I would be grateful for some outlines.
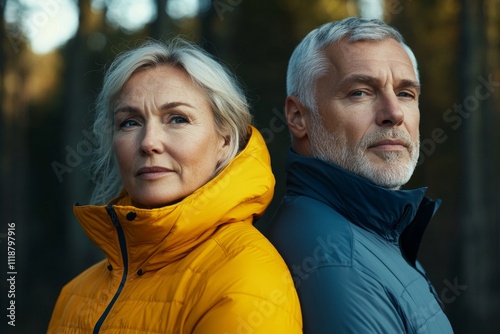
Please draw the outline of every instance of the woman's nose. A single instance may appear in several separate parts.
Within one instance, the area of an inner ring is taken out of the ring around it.
[[[163,135],[160,126],[151,123],[144,125],[142,132],[142,136],[140,144],[140,149],[142,153],[147,155],[156,154],[161,154],[164,148],[163,141]]]

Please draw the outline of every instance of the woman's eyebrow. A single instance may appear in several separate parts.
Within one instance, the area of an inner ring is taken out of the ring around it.
[[[160,110],[168,110],[173,109],[179,106],[186,106],[193,109],[195,108],[194,106],[186,102],[176,101],[174,102],[170,102],[163,104],[160,108]]]
[[[114,114],[121,113],[138,113],[140,112],[138,108],[130,106],[120,106],[114,110]]]
[[[160,106],[159,110],[163,110],[161,111],[173,109],[179,106],[185,106],[193,109],[196,108],[192,105],[186,102],[180,102],[175,101],[177,102],[169,102],[164,104]],[[126,106],[121,106],[117,108],[114,110],[114,114],[121,113],[128,113],[135,114],[140,113],[140,109],[132,106],[124,105]]]

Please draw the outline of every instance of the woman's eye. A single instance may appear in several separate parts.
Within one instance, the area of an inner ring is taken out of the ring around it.
[[[127,128],[140,125],[135,121],[133,120],[128,119],[123,121],[119,124],[120,129],[121,128]]]
[[[175,115],[170,117],[170,123],[175,124],[189,123],[187,117],[180,115]]]

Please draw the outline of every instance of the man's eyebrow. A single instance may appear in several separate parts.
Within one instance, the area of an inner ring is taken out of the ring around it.
[[[372,76],[366,75],[355,74],[345,78],[340,81],[339,86],[343,87],[348,86],[355,83],[362,83],[370,85],[375,85],[381,82],[380,80]],[[420,94],[421,87],[420,83],[414,80],[404,79],[397,82],[397,87],[402,88],[411,88],[416,89]]]
[[[339,86],[344,87],[344,86],[348,86],[355,83],[362,83],[366,84],[373,85],[379,82],[381,80],[379,80],[374,77],[366,75],[356,74],[355,75],[351,75],[344,78],[339,82]]]
[[[399,82],[398,86],[404,88],[411,88],[416,89],[419,95],[421,91],[421,84],[418,82],[414,80],[412,80],[404,79]]]

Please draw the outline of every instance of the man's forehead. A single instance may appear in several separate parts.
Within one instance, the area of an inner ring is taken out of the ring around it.
[[[338,58],[344,56],[350,56],[354,55],[363,56],[370,58],[377,54],[384,54],[380,51],[390,49],[392,53],[395,52],[399,55],[406,56],[410,62],[411,60],[401,44],[397,41],[391,38],[380,40],[368,40],[350,41],[345,38],[328,45],[323,48],[323,53],[329,58]]]
[[[393,39],[385,39],[380,41],[360,41],[352,42],[345,40],[338,41],[324,48],[323,53],[327,61],[327,71],[337,75],[341,74],[346,75],[355,71],[359,74],[374,75],[385,66],[398,71],[405,80],[413,80],[417,81],[415,70],[412,62],[409,56],[400,43]]]

